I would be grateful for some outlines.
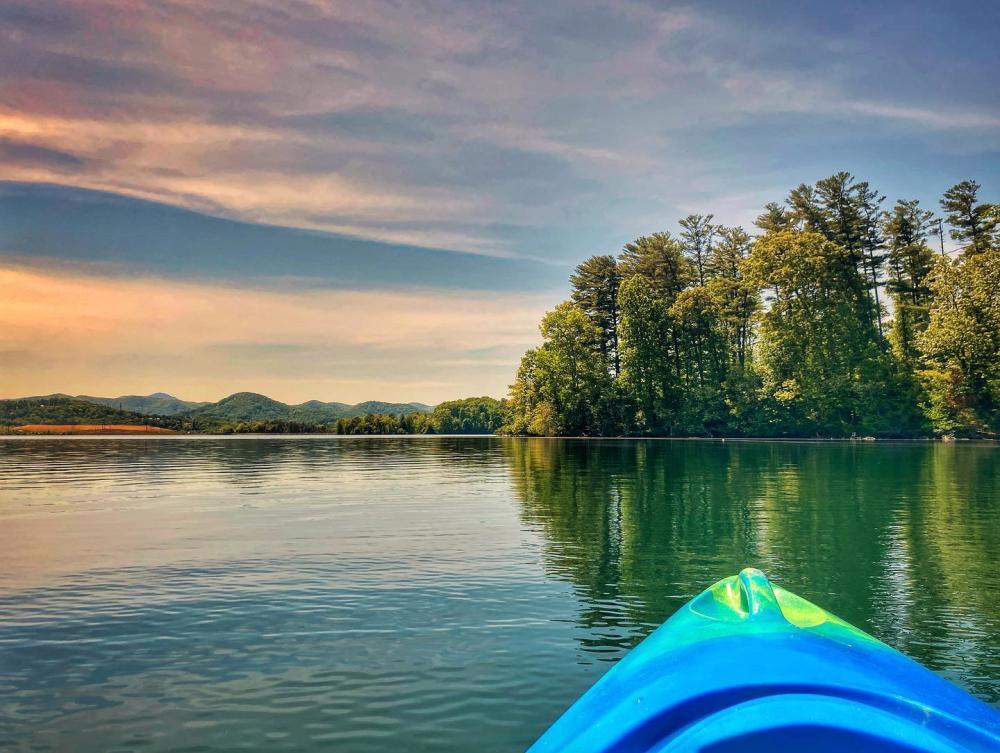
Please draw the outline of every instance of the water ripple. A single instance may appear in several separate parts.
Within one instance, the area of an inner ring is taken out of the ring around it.
[[[264,438],[0,439],[0,738],[14,751],[215,751],[242,750],[459,751],[521,750],[574,698],[681,604],[712,581],[749,564],[911,654],[992,703],[1000,699],[1000,610],[987,587],[1000,564],[1000,462],[995,448],[970,445],[828,445],[530,441],[456,438]]]

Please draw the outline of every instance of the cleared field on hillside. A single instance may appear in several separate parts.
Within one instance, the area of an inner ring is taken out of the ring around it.
[[[42,424],[31,424],[12,427],[13,431],[21,433],[40,434],[176,434],[174,430],[145,425],[97,424],[62,424],[58,425]]]

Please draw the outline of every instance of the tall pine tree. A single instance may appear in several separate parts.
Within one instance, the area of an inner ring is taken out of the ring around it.
[[[617,299],[620,279],[617,262],[613,256],[603,255],[589,258],[576,267],[575,272],[570,278],[572,288],[571,299],[588,317],[597,328],[598,336],[598,347],[611,374],[617,378],[620,371],[618,332],[619,313]]]

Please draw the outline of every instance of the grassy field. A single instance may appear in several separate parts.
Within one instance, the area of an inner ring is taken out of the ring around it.
[[[13,433],[36,434],[170,434],[178,433],[169,429],[145,425],[107,424],[30,424],[10,428]]]

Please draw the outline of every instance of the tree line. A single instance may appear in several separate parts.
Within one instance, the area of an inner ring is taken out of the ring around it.
[[[183,432],[222,434],[253,433],[416,434],[493,434],[501,427],[503,403],[491,397],[474,397],[443,402],[429,412],[419,411],[403,415],[371,413],[330,422],[319,422],[280,418],[231,420],[209,415],[181,415],[161,416],[136,413],[74,398],[54,397],[0,400],[0,428],[31,424],[110,424],[147,425]]]
[[[501,400],[484,396],[442,402],[431,413],[419,412],[398,416],[394,415],[374,414],[338,419],[335,429],[337,434],[493,434],[500,428],[503,418]]]
[[[937,435],[995,436],[1000,429],[1000,205],[981,202],[976,181],[963,181],[944,192],[941,219],[910,198],[886,207],[884,194],[843,171],[827,178],[792,189],[783,203],[768,203],[756,220],[754,232],[715,223],[713,214],[693,214],[681,220],[678,233],[656,232],[626,244],[620,255],[596,255],[579,264],[571,278],[571,298],[546,314],[540,325],[543,344],[524,353],[506,404],[502,433],[519,435],[782,436],[849,436],[856,434],[896,437]],[[957,248],[945,253],[944,233],[949,233]]]

